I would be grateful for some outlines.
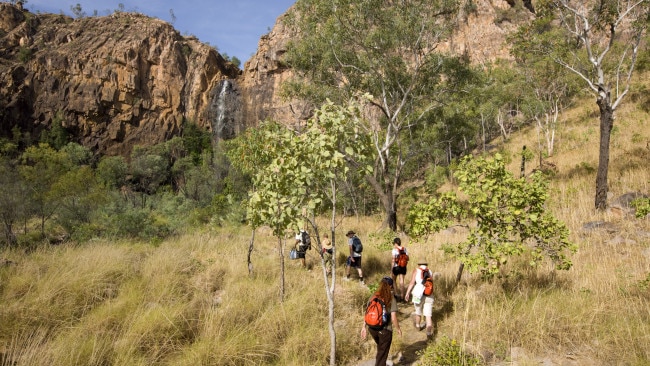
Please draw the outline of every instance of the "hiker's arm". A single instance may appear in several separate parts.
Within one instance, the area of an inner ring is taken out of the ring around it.
[[[401,328],[399,324],[397,313],[398,314],[395,310],[395,312],[391,312],[391,321],[393,325],[393,328],[397,330],[400,336],[402,336],[402,333]]]
[[[361,332],[360,335],[362,340],[365,340],[367,336],[367,330],[365,324],[365,322],[362,326]]]
[[[415,284],[416,274],[417,269],[414,269],[412,273],[411,279],[407,288],[405,296],[405,300],[408,301],[410,297],[411,292]]]

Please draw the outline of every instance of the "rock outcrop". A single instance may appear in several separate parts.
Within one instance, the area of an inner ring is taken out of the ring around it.
[[[231,137],[243,128],[239,90],[234,81],[241,71],[225,60],[212,48],[191,37],[183,37],[168,23],[136,13],[116,12],[109,16],[74,19],[62,15],[29,13],[4,2],[0,7],[0,127],[1,136],[10,136],[15,125],[25,134],[36,137],[56,120],[81,144],[100,154],[128,156],[133,146],[155,144],[180,134],[185,120],[195,123],[213,133],[216,139]]]
[[[260,39],[256,54],[245,64],[243,72],[239,80],[242,89],[245,119],[250,124],[269,118],[293,125],[298,125],[310,116],[312,110],[309,105],[297,100],[287,101],[281,97],[281,84],[293,77],[293,72],[282,59],[290,40],[300,37],[283,24],[283,19],[293,10],[293,6],[283,15],[278,18],[272,30]],[[516,28],[518,22],[532,17],[531,9],[519,8],[514,0],[477,0],[473,2],[474,8],[459,19],[458,29],[449,41],[441,45],[441,51],[467,55],[473,64],[485,64],[500,59],[511,59],[506,41],[506,35]],[[527,0],[524,4],[531,4]]]
[[[192,37],[182,37],[169,23],[140,14],[116,11],[112,15],[74,19],[60,14],[34,14],[8,3],[0,3],[0,137],[12,137],[17,126],[24,138],[37,139],[41,132],[58,122],[73,136],[73,140],[100,154],[129,156],[133,146],[159,143],[182,133],[184,121],[192,122],[212,133],[215,141],[232,137],[244,129],[266,119],[274,119],[290,125],[298,125],[311,115],[311,106],[299,101],[283,99],[281,91],[283,83],[292,77],[292,71],[283,61],[289,40],[299,36],[291,33],[282,20],[287,15],[280,16],[272,30],[260,39],[257,52],[240,70],[221,56],[216,50]],[[453,53],[464,54],[478,64],[509,57],[504,35],[515,26],[508,17],[514,3],[503,0],[476,0],[474,9],[459,20],[459,30],[443,48]]]
[[[278,18],[272,30],[267,34],[262,36],[258,44],[257,52],[250,60],[245,63],[242,75],[239,79],[243,96],[244,119],[254,124],[265,119],[271,119],[292,125],[298,125],[311,115],[311,110],[307,104],[298,100],[285,100],[282,96],[282,84],[293,76],[291,69],[284,63],[282,58],[287,49],[288,42],[296,36],[283,22],[284,17],[293,10],[292,6],[286,13]]]

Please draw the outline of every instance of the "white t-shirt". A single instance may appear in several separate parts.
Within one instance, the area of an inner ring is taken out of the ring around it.
[[[392,251],[392,256],[394,260],[393,261],[393,267],[394,267],[398,266],[396,262],[396,259],[399,254],[399,249],[397,248],[393,248]],[[405,247],[401,247],[399,248],[403,248],[405,253],[408,255],[408,252]]]

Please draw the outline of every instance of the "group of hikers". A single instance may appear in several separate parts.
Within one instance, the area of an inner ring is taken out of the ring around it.
[[[426,335],[429,339],[433,334],[433,323],[432,319],[434,299],[433,294],[433,274],[429,268],[427,261],[422,259],[417,261],[417,267],[411,271],[409,281],[406,286],[407,268],[409,256],[399,237],[395,237],[392,242],[393,246],[391,257],[391,276],[386,276],[381,279],[378,287],[366,304],[363,325],[361,331],[361,337],[364,341],[369,333],[377,345],[377,349],[375,365],[380,366],[386,365],[395,329],[401,337],[402,333],[397,316],[399,302],[407,303],[411,301],[414,307],[413,325],[419,331],[426,329]],[[346,261],[344,280],[349,281],[352,267],[356,269],[361,284],[365,285],[361,264],[363,247],[360,240],[353,230],[347,232],[349,255]],[[297,258],[301,259],[303,267],[306,267],[305,260],[305,252],[310,249],[311,243],[308,234],[302,229],[296,236],[296,248]],[[331,274],[332,262],[332,244],[326,233],[321,243],[321,254],[325,262],[327,274]]]

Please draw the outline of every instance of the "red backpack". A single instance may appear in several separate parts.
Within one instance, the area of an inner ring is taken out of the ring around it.
[[[409,260],[409,256],[406,253],[405,248],[401,247],[403,248],[399,249],[399,253],[397,257],[397,265],[400,267],[406,267]]]
[[[388,313],[386,311],[386,307],[384,302],[378,295],[373,295],[370,300],[368,304],[364,318],[365,322],[370,328],[374,329],[379,330],[383,329],[385,325],[389,323]]]
[[[430,272],[428,268],[424,269],[423,270],[422,279],[423,277],[422,283],[424,286],[424,290],[423,294],[427,296],[429,296],[433,294],[433,289],[434,289],[433,285],[433,281]]]

